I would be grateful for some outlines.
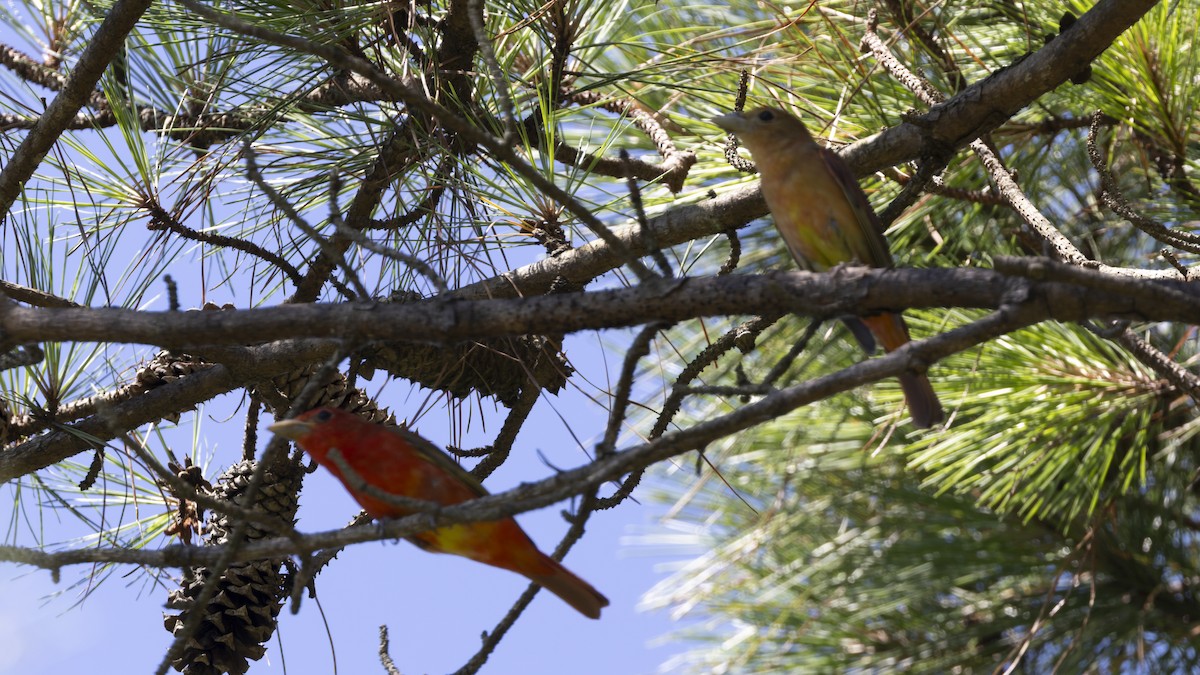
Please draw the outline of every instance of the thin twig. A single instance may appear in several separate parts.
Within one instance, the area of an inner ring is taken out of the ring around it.
[[[470,471],[476,478],[483,480],[507,460],[516,438],[540,396],[541,390],[531,378],[530,382],[522,388],[520,396],[507,415],[500,431],[485,457]]]
[[[904,185],[900,192],[878,215],[881,224],[886,228],[917,200],[927,187],[946,166],[946,158],[940,158],[928,157],[918,162],[916,171],[910,179]]]
[[[151,223],[147,226],[148,230],[155,231],[165,229],[187,239],[204,243],[214,246],[234,249],[262,259],[276,266],[296,284],[300,283],[302,276],[297,269],[281,256],[244,239],[191,229],[183,225],[155,200],[147,200],[141,205],[151,214]]]
[[[780,319],[780,315],[765,317],[755,317],[731,329],[703,349],[697,356],[690,360],[672,385],[672,390],[657,417],[647,437],[652,440],[662,436],[680,410],[683,402],[690,391],[690,383],[700,376],[703,370],[714,363],[724,354],[735,348],[749,352],[760,334]]]
[[[803,335],[798,340],[794,342],[788,353],[775,364],[763,380],[762,385],[769,387],[773,385],[787,370],[796,357],[806,349],[808,344],[823,324],[823,321],[818,318],[813,318],[808,324]]]
[[[495,94],[499,103],[504,132],[500,142],[511,146],[517,139],[516,121],[513,103],[508,83],[503,70],[498,63],[493,44],[488,36],[484,22],[484,10],[482,0],[469,0],[468,12],[476,43],[495,89]]]
[[[1100,198],[1113,212],[1122,217],[1128,222],[1158,241],[1191,253],[1200,253],[1200,236],[1183,231],[1170,229],[1164,225],[1142,214],[1132,207],[1122,193],[1117,182],[1107,167],[1097,145],[1097,139],[1104,116],[1102,112],[1096,111],[1092,116],[1086,143],[1088,156],[1101,181]]]
[[[638,333],[627,348],[616,388],[613,393],[611,406],[604,435],[596,447],[597,458],[602,458],[610,455],[614,452],[621,427],[625,420],[638,362],[649,353],[653,340],[657,334],[668,329],[671,324],[667,322],[656,322],[647,325]],[[605,510],[613,508],[628,498],[643,476],[643,470],[633,472],[623,480],[614,494],[608,497],[591,500],[589,511],[593,509]]]
[[[502,638],[527,608],[541,588],[536,584],[530,583],[498,623],[483,636],[480,648],[465,664],[453,673],[453,675],[473,675],[483,666]]]
[[[406,265],[430,281],[439,292],[445,292],[449,290],[448,286],[443,278],[439,275],[423,260],[415,256],[375,243],[361,231],[351,227],[346,223],[339,209],[336,197],[339,191],[340,183],[339,175],[336,170],[331,172],[330,183],[330,218],[337,231],[361,247]]]
[[[1195,402],[1200,403],[1200,377],[1176,362],[1166,354],[1141,338],[1130,329],[1125,328],[1117,333],[1113,339],[1135,355],[1138,360],[1152,369],[1160,376],[1164,378],[1181,391],[1185,393]]]
[[[41,362],[44,358],[44,353],[42,349],[36,345],[30,344],[17,347],[6,352],[0,353],[0,371],[21,367],[26,367],[34,365]]]
[[[636,221],[641,228],[643,240],[646,242],[652,258],[655,262],[663,276],[669,278],[675,275],[670,265],[654,237],[653,231],[648,224],[640,189],[630,167],[630,157],[627,151],[622,149],[619,154],[621,160],[627,169],[626,180],[630,201],[634,209]]]
[[[379,656],[381,663],[388,675],[401,675],[400,671],[395,664],[389,652],[389,642],[388,629],[386,625],[381,625],[379,629]]]
[[[325,255],[343,270],[361,300],[368,300],[371,296],[359,278],[357,272],[349,266],[341,252],[304,220],[291,204],[269,185],[259,170],[256,161],[256,153],[250,140],[246,139],[243,148],[247,175],[269,200],[312,240],[319,246]]]
[[[334,66],[362,75],[408,105],[440,123],[472,143],[486,148],[492,156],[506,164],[544,193],[562,204],[585,224],[592,232],[619,252],[625,264],[642,280],[654,276],[612,232],[581,202],[522,159],[512,147],[480,129],[453,111],[432,100],[420,91],[387,75],[370,62],[350,54],[339,46],[322,44],[264,28],[219,11],[193,0],[179,0],[184,6],[220,26],[237,33],[320,57]]]

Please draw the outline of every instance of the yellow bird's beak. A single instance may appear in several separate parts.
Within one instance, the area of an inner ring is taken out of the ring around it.
[[[742,113],[735,112],[715,117],[710,120],[713,124],[728,132],[737,134],[746,131],[749,125],[749,121],[744,117]]]

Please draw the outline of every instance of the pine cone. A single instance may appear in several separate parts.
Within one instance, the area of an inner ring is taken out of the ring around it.
[[[167,351],[159,351],[151,361],[137,371],[136,380],[142,388],[135,393],[139,394],[196,372],[212,367],[212,364],[187,354],[177,354]]]
[[[259,660],[266,652],[264,644],[273,634],[286,592],[282,576],[264,561],[246,563],[238,563],[229,567],[219,582],[219,588],[206,608],[206,615],[195,635],[188,641],[181,656],[172,663],[176,669],[189,675],[216,675],[222,673],[241,674],[247,672],[250,660]],[[181,610],[178,615],[164,615],[164,623],[167,630],[174,633],[181,629],[189,613],[194,610],[194,601],[210,576],[208,569],[196,568],[187,574],[182,588],[170,592],[167,608]]]
[[[185,545],[191,545],[193,534],[200,536],[205,508],[181,494],[177,494],[170,489],[170,484],[166,481],[159,481],[159,486],[176,500],[175,513],[171,522],[163,533],[169,536],[178,536]],[[168,468],[176,477],[200,493],[211,496],[213,492],[211,484],[203,475],[201,467],[192,463],[191,457],[185,457],[184,464],[180,465],[173,460],[168,462]]]
[[[285,559],[271,559],[230,565],[217,582],[216,592],[205,607],[199,609],[194,602],[213,573],[207,568],[193,568],[185,571],[182,587],[169,593],[167,607],[180,613],[163,615],[165,628],[174,634],[180,631],[192,612],[201,611],[205,614],[199,627],[188,641],[181,655],[171,665],[188,675],[242,674],[248,670],[250,660],[259,660],[265,652],[264,644],[276,629],[278,616],[288,592],[287,574],[281,570]],[[255,500],[255,508],[278,517],[281,523],[294,524],[298,494],[304,473],[302,465],[289,459],[269,468]],[[241,504],[256,464],[246,459],[232,466],[224,472],[213,492],[215,497]],[[209,515],[206,536],[206,545],[226,544],[231,540],[236,524],[235,518],[219,511]],[[269,534],[251,524],[247,529],[246,540],[253,541]]]
[[[447,392],[459,398],[475,393],[486,396],[494,396],[509,407],[516,403],[524,389],[532,385],[556,393],[573,372],[561,350],[561,341],[554,337],[525,335],[513,338],[498,338],[448,345],[429,345],[414,343],[380,343],[364,356],[367,365],[418,383],[428,388]]]
[[[334,369],[329,369],[319,386],[311,407],[329,406],[355,413],[372,422],[394,423],[394,416],[384,409],[379,408],[361,389],[348,387],[349,382],[345,375]],[[322,368],[318,365],[311,365],[271,379],[277,393],[289,402],[293,401],[301,392],[310,379]],[[275,411],[280,414],[284,411]]]

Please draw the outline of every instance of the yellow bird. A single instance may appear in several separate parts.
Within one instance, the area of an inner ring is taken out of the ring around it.
[[[821,273],[843,263],[882,268],[893,267],[893,261],[879,220],[846,163],[835,153],[818,145],[800,120],[783,110],[762,108],[746,113],[733,113],[712,118],[715,125],[737,136],[752,155],[761,178],[761,190],[776,224],[792,255],[802,268]],[[847,325],[866,351],[872,354],[877,340],[888,353],[910,341],[907,326],[901,314],[884,312],[858,318],[846,318]],[[905,373],[899,379],[915,425],[925,429],[945,419],[942,407],[925,374]]]

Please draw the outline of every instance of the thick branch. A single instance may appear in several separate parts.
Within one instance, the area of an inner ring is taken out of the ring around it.
[[[953,152],[983,134],[996,128],[1034,100],[1070,79],[1110,46],[1115,39],[1155,5],[1158,0],[1101,0],[1074,24],[1042,48],[1016,63],[969,87],[949,100],[910,120],[847,147],[840,152],[854,170],[860,175],[915,159],[930,152]]]
[[[1098,317],[1200,323],[1200,297],[1189,283],[1118,278],[1036,259],[1002,263],[1023,279],[1015,279],[999,271],[979,269],[894,269],[842,268],[826,274],[792,272],[650,281],[633,288],[510,299],[466,301],[435,298],[421,302],[296,305],[216,312],[146,312],[115,308],[31,308],[16,306],[0,309],[0,332],[14,344],[54,341],[88,341],[149,344],[200,352],[217,345],[237,345],[298,338],[323,338],[357,341],[455,342],[489,337],[561,333],[631,326],[660,320],[677,321],[709,316],[785,313],[831,316],[908,308],[951,307],[996,309],[1019,295],[1019,303],[1037,303],[1044,319],[1075,321]]]

